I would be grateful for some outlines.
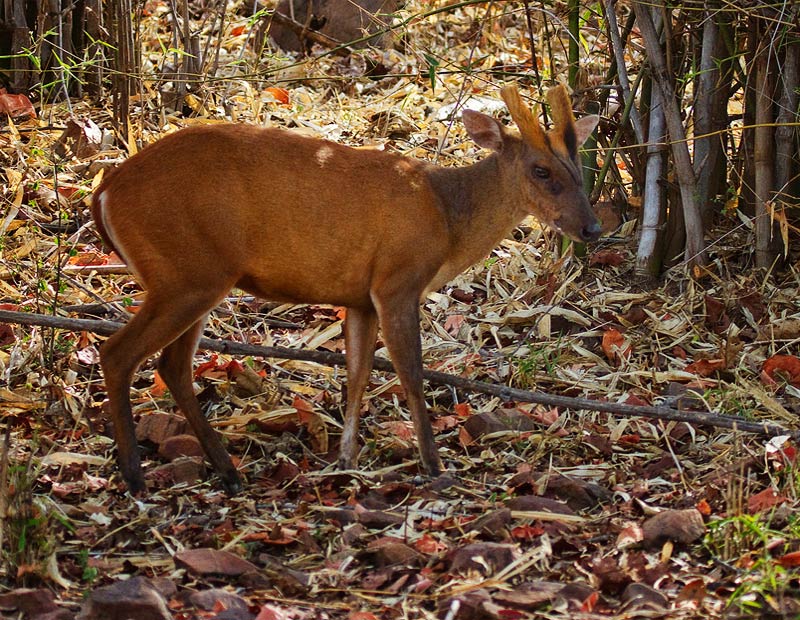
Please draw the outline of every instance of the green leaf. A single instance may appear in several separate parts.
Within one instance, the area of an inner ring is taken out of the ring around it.
[[[431,84],[432,92],[435,92],[436,76],[436,71],[440,64],[439,60],[429,54],[424,54],[424,58],[428,64],[428,74]]]

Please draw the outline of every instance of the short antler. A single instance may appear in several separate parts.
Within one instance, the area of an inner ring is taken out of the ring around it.
[[[572,110],[571,98],[564,85],[561,84],[548,90],[546,96],[551,108],[551,112],[556,126],[564,124],[574,124],[574,118]]]
[[[563,83],[559,85],[548,90],[546,96],[550,106],[555,126],[552,131],[561,137],[560,145],[556,140],[553,148],[558,148],[562,145],[567,149],[565,154],[574,159],[577,157],[577,151],[579,143],[576,133],[575,119],[572,110],[571,99],[567,90]]]
[[[501,96],[506,104],[513,120],[520,131],[522,138],[532,147],[538,149],[545,148],[546,144],[546,140],[545,133],[538,120],[538,106],[532,111],[523,101],[515,85],[509,85],[501,88]]]

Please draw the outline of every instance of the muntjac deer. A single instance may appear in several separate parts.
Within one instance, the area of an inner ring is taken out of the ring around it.
[[[599,121],[594,115],[575,121],[566,89],[558,86],[547,93],[556,125],[546,132],[512,85],[500,91],[520,133],[481,113],[464,109],[462,118],[471,139],[494,153],[474,165],[449,169],[390,153],[358,149],[277,129],[231,124],[192,127],[169,135],[129,159],[105,179],[94,195],[92,213],[101,237],[124,259],[148,293],[139,311],[101,347],[101,358],[121,471],[132,494],[145,490],[129,395],[134,372],[145,359],[163,349],[157,368],[228,491],[241,489],[240,477],[220,439],[204,417],[192,388],[192,360],[209,312],[235,287],[274,301],[334,304],[346,307],[347,400],[339,461],[340,467],[355,468],[358,454],[357,430],[362,397],[372,366],[378,326],[405,391],[417,438],[422,468],[433,477],[442,472],[423,393],[419,301],[487,254],[528,214],[581,242],[597,240],[601,228],[583,191],[577,151]]]

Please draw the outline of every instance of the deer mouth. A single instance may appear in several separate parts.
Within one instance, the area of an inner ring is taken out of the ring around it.
[[[587,224],[579,225],[581,227],[564,227],[559,219],[553,223],[552,227],[560,233],[568,235],[572,239],[577,242],[585,243],[597,241],[600,237],[602,230],[600,222],[595,219]]]

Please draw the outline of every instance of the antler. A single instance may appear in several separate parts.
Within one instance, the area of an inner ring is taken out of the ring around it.
[[[501,95],[508,109],[524,140],[534,148],[544,148],[546,144],[546,140],[545,133],[538,120],[538,105],[533,111],[523,102],[515,85],[509,85],[501,88]]]
[[[556,126],[564,124],[570,124],[574,123],[574,116],[572,112],[572,108],[571,99],[564,84],[560,84],[548,90],[546,97],[551,108],[551,112]]]
[[[555,127],[550,131],[561,138],[561,143],[566,150],[567,155],[574,159],[577,155],[578,144],[576,133],[575,119],[572,110],[571,98],[566,88],[562,83],[548,90],[546,97],[550,105]],[[560,150],[561,146],[557,141],[551,141],[553,148]]]

